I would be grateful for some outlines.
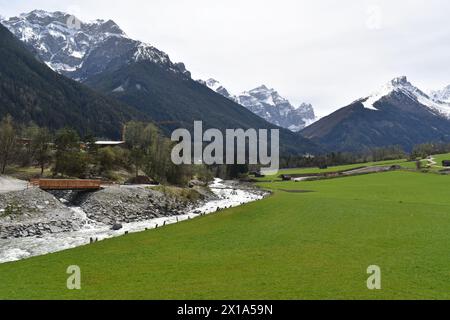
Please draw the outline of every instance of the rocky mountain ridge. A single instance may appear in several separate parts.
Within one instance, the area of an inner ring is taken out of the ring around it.
[[[280,95],[275,89],[271,89],[264,85],[258,87],[241,93],[236,95],[231,93],[218,81],[212,78],[205,81],[199,79],[199,82],[212,90],[241,105],[267,121],[278,126],[288,129],[294,132],[298,132],[316,121],[316,116],[312,104],[303,103],[297,108],[292,105],[288,100]]]

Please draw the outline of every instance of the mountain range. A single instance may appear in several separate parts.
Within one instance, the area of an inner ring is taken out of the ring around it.
[[[316,116],[312,104],[303,103],[296,109],[287,99],[283,97],[275,90],[263,85],[249,91],[243,92],[237,95],[232,94],[218,81],[212,78],[205,81],[199,79],[199,82],[212,90],[237,103],[245,107],[257,115],[271,123],[294,132],[298,132],[316,121]]]
[[[173,63],[166,53],[148,44],[132,39],[112,20],[101,20],[85,23],[66,13],[36,10],[29,13],[0,21],[14,34],[1,27],[0,70],[2,80],[0,88],[0,116],[10,114],[17,120],[24,123],[32,122],[55,129],[69,125],[75,127],[81,134],[92,133],[104,137],[115,138],[119,136],[124,122],[135,119],[155,122],[166,134],[179,127],[191,129],[195,120],[203,120],[205,128],[280,129],[282,152],[292,154],[316,153],[326,151],[359,151],[376,147],[399,145],[408,150],[422,142],[450,142],[450,86],[427,94],[409,82],[406,77],[395,78],[369,96],[358,99],[349,105],[317,121],[312,105],[305,103],[296,108],[275,90],[263,85],[240,94],[233,94],[216,80],[194,81],[183,63]]]
[[[432,96],[428,95],[409,82],[405,76],[392,80],[368,97],[362,98],[318,121],[302,131],[304,136],[322,145],[328,150],[343,151],[355,151],[391,145],[399,145],[410,151],[416,144],[431,142],[450,142],[450,104],[444,102],[447,95],[445,90]]]
[[[87,23],[82,22],[72,15],[61,12],[48,12],[40,10],[35,11],[1,21],[44,62],[55,71],[79,81],[86,81],[104,71],[108,71],[120,68],[124,65],[128,65],[142,61],[152,61],[170,71],[190,78],[190,72],[185,69],[184,63],[172,63],[168,55],[152,46],[130,38],[125,33],[114,21],[97,20]],[[275,125],[297,132],[315,121],[314,110],[310,104],[303,104],[298,108],[294,108],[287,99],[283,98],[274,89],[268,89],[264,86],[233,96],[215,80],[211,79],[203,83],[218,93],[245,107],[262,118]],[[119,86],[113,90],[122,91],[123,87]],[[72,22],[79,22],[78,26]]]
[[[40,62],[4,27],[0,24],[0,118],[8,114],[12,116],[17,122],[27,124],[31,122],[53,129],[59,129],[69,125],[77,130],[81,135],[92,134],[102,137],[120,138],[122,123],[132,119],[145,118],[145,116],[129,106],[107,97],[77,82],[56,73]]]
[[[62,82],[70,81],[66,76],[81,83],[77,85],[84,90],[88,86],[101,97],[107,96],[112,105],[120,105],[128,119],[152,119],[167,135],[174,129],[181,127],[191,129],[195,120],[202,120],[205,128],[215,128],[222,129],[233,128],[280,129],[280,144],[281,152],[293,154],[314,153],[322,149],[301,135],[276,126],[259,117],[240,105],[207,88],[191,78],[183,63],[173,63],[168,55],[152,46],[130,38],[112,21],[98,20],[85,24],[67,13],[36,10],[16,17],[2,20],[2,22],[29,49],[28,60],[34,54],[42,63],[39,67],[43,73],[49,74],[53,68],[52,76]],[[60,112],[77,113],[80,118],[86,117],[85,126],[94,128],[97,133],[97,124],[87,111],[79,113],[68,105],[61,103],[53,106],[54,115],[49,115],[48,118],[56,117]],[[29,114],[26,104],[17,104],[15,113],[23,114],[27,120],[35,120],[36,114]],[[110,126],[120,131],[124,121],[111,121]],[[104,110],[105,118],[109,111]],[[71,125],[70,121],[64,125]],[[49,67],[44,70],[45,64]],[[71,24],[75,20],[77,24]],[[39,63],[35,60],[33,64]]]
[[[175,73],[190,75],[185,69],[183,64],[172,63],[168,55],[152,46],[130,38],[124,32],[114,21],[97,20],[87,23],[81,21],[72,15],[61,12],[48,12],[41,10],[35,10],[16,17],[12,17],[1,21],[14,35],[27,45],[29,49],[36,53],[40,59],[56,72],[80,81],[87,79],[106,70],[119,67],[125,64],[142,61],[152,61]]]

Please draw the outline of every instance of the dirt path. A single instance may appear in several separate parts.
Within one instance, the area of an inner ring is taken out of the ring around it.
[[[437,166],[437,161],[436,163],[435,158],[430,156],[430,157],[427,158],[427,160],[430,166]]]
[[[0,176],[0,193],[5,193],[14,191],[18,191],[27,189],[28,183],[25,181],[20,180],[6,176]]]

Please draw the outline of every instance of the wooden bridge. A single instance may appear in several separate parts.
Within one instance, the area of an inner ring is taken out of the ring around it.
[[[30,181],[30,185],[38,187],[43,190],[97,190],[101,189],[101,180],[83,180],[61,179],[33,179]]]

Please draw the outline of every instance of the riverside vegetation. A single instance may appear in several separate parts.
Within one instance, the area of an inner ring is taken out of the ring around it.
[[[124,143],[123,147],[110,147],[100,148],[96,143],[94,136],[90,135],[81,138],[76,131],[70,128],[66,128],[53,132],[35,125],[21,126],[15,123],[11,117],[7,116],[0,123],[0,164],[1,174],[18,173],[20,178],[27,178],[47,176],[54,178],[98,178],[120,182],[144,174],[158,182],[184,186],[194,177],[205,182],[211,180],[212,174],[203,166],[177,166],[172,164],[170,156],[173,143],[161,134],[154,124],[139,122],[130,122],[125,124]],[[33,167],[39,168],[39,171],[33,170]]]

